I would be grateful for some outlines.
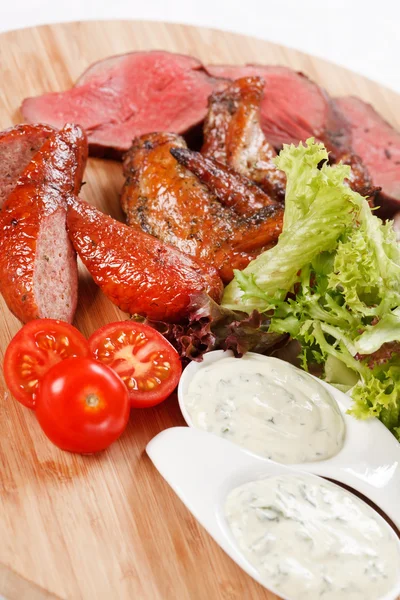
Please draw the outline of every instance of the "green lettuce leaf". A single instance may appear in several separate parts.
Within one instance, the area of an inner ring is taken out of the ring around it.
[[[379,418],[387,428],[391,430],[400,441],[400,404],[399,400],[400,394],[400,366],[399,355],[384,364],[375,367],[367,378],[358,382],[352,390],[352,397],[354,400],[354,405],[350,411],[355,417],[363,419],[373,417]]]
[[[328,156],[323,146],[308,139],[306,145],[285,146],[276,163],[287,175],[287,189],[283,230],[276,246],[260,255],[241,272],[235,272],[235,278],[226,288],[223,299],[223,307],[250,313],[255,309],[268,315],[270,321],[269,332],[281,335],[287,334],[301,346],[299,359],[303,368],[320,374],[341,389],[351,389],[354,404],[351,413],[359,418],[378,417],[400,440],[400,249],[391,223],[384,224],[372,212],[365,198],[350,189],[345,181],[349,174],[349,168],[342,165],[330,166],[325,162]]]
[[[391,342],[400,340],[400,307],[391,312],[388,313],[374,325],[367,326],[362,334],[355,339],[354,344],[355,351],[360,354],[364,355],[376,353],[383,345]]]
[[[343,242],[339,242],[335,255],[332,274],[329,279],[330,288],[341,288],[348,308],[364,316],[383,316],[392,308],[400,305],[400,252],[391,222],[383,225],[381,220],[373,215],[368,204],[364,203],[360,215],[360,223]]]
[[[349,175],[349,167],[342,165],[330,166],[326,164],[319,168],[320,161],[328,158],[326,150],[322,144],[317,144],[311,139],[297,147],[285,145],[276,162],[278,167],[285,171],[287,178],[287,193],[285,203],[285,217],[283,230],[275,247],[263,253],[254,260],[242,272],[236,271],[234,280],[226,287],[222,303],[226,308],[237,309],[250,313],[254,309],[264,311],[273,307],[272,297],[290,291],[298,280],[298,272],[322,252],[335,249],[339,238],[356,220],[364,200],[343,182]]]
[[[293,145],[284,149],[276,159],[276,166],[287,174],[295,174],[287,179],[285,203],[284,225],[286,229],[297,223],[299,219],[303,217],[307,214],[309,207],[315,198],[315,192],[313,186],[309,183],[319,177],[318,166],[322,161],[326,162],[328,158],[328,154],[323,144],[314,144],[312,139],[308,139],[305,147],[301,144],[297,147]]]

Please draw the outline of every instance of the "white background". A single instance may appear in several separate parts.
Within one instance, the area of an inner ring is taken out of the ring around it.
[[[194,0],[0,0],[0,32],[38,24],[66,21],[98,19],[140,19],[168,21],[213,27],[256,36],[301,50],[335,62],[363,74],[400,92],[400,0]]]

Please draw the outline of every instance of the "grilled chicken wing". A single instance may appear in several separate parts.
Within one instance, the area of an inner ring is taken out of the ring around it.
[[[271,206],[277,204],[262,189],[246,177],[241,175],[229,167],[215,160],[193,151],[186,148],[171,148],[170,152],[178,162],[186,167],[197,176],[200,181],[206,185],[211,192],[215,194],[221,203],[226,206],[231,207],[240,215],[249,216],[261,209],[267,206]]]
[[[279,200],[284,200],[286,180],[283,172],[277,169],[273,161],[276,153],[272,145],[266,140],[261,128],[260,119],[260,105],[262,98],[264,86],[264,80],[259,77],[246,77],[234,81],[222,91],[213,92],[209,100],[209,110],[204,125],[204,144],[202,150],[203,154],[231,167],[260,185],[266,193]]]
[[[252,260],[261,249],[275,243],[280,232],[282,223],[282,214],[276,206],[264,207],[262,215],[239,216],[230,206],[224,206],[194,174],[178,163],[171,153],[171,149],[186,149],[185,142],[180,136],[168,133],[154,133],[136,139],[125,160],[124,169],[127,180],[123,189],[121,200],[122,207],[127,216],[127,224],[140,226],[143,230],[193,256],[216,267],[224,281],[231,281],[234,268],[243,269]]]

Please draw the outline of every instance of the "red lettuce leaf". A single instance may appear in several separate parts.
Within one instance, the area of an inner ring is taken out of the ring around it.
[[[270,322],[269,317],[254,310],[250,315],[243,312],[226,309],[214,302],[208,295],[203,293],[192,297],[186,322],[179,325],[156,321],[152,321],[136,315],[132,319],[148,324],[164,335],[175,348],[183,359],[201,361],[204,353],[217,349],[232,350],[236,356],[242,356],[245,352],[252,351],[264,354],[269,354],[286,343],[288,339],[287,335],[268,332]]]

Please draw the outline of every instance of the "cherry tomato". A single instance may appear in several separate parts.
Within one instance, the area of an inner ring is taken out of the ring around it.
[[[38,421],[47,437],[58,447],[71,452],[92,453],[104,450],[120,436],[126,427],[129,417],[130,405],[128,392],[123,382],[113,370],[95,360],[88,358],[70,358],[55,365],[46,374],[40,384],[37,396],[36,413]]]
[[[15,399],[29,408],[34,408],[36,400],[39,382],[52,366],[69,357],[82,357],[89,356],[88,342],[76,328],[66,322],[50,319],[39,319],[28,322],[14,337],[7,348],[4,359],[4,375],[6,383]]]
[[[131,321],[121,321],[104,326],[95,332],[89,339],[89,346],[93,356],[98,360],[112,368],[122,378],[128,389],[132,407],[150,407],[160,403],[170,395],[177,385],[182,371],[179,355],[170,343],[158,332],[149,326]]]

